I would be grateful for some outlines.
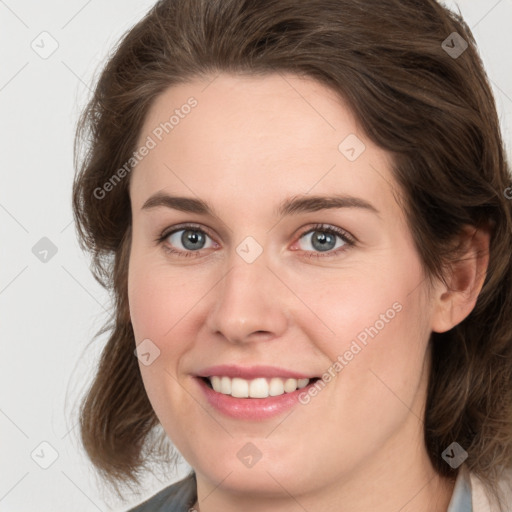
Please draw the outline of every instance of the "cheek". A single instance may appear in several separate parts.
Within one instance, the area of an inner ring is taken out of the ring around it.
[[[135,256],[130,261],[128,277],[128,295],[131,320],[137,346],[144,343],[151,348],[151,353],[156,355],[149,365],[145,365],[141,359],[139,363],[141,374],[148,397],[156,413],[160,418],[168,391],[175,384],[171,375],[176,375],[177,366],[183,346],[179,344],[165,343],[166,335],[173,328],[180,316],[180,310],[179,303],[176,299],[176,291],[167,284],[167,280],[149,259]]]
[[[339,355],[350,349],[352,342],[357,341],[362,348],[373,346],[371,352],[378,353],[381,348],[389,355],[405,347],[405,352],[411,340],[424,339],[428,324],[428,304],[421,285],[423,278],[421,264],[414,255],[402,261],[393,254],[373,264],[356,265],[333,272],[331,276],[319,276],[319,278],[295,276],[287,281],[292,283],[293,289],[305,305],[301,314],[296,314],[295,320],[304,332],[308,333],[310,338],[321,345],[324,352],[333,360]],[[379,353],[379,359],[384,355]]]
[[[153,263],[148,257],[134,257],[130,262],[128,278],[128,293],[131,319],[137,345],[148,339],[157,347],[159,354],[150,365],[139,364],[142,378],[147,395],[158,418],[171,437],[181,435],[175,417],[178,410],[182,421],[187,421],[188,408],[183,404],[186,397],[180,391],[181,385],[175,378],[178,373],[181,357],[191,348],[187,342],[191,340],[180,331],[185,324],[186,312],[191,309],[192,297],[188,300],[190,294],[186,286],[176,280],[176,275],[170,275],[162,265]],[[180,338],[180,343],[169,343],[173,339]]]
[[[130,262],[128,277],[128,293],[131,318],[137,342],[145,338],[151,338],[157,345],[161,345],[164,338],[171,336],[173,331],[180,321],[192,307],[194,303],[194,295],[190,288],[185,281],[181,282],[179,274],[175,272],[170,272],[164,263],[156,263],[149,257],[144,257],[135,255]]]
[[[350,411],[351,422],[345,426],[349,430],[355,425],[375,425],[375,421],[396,425],[410,411],[403,405],[412,406],[421,383],[422,371],[427,351],[429,335],[429,304],[425,289],[420,261],[411,252],[405,253],[402,261],[398,255],[375,267],[367,266],[364,272],[355,271],[337,279],[324,282],[321,290],[299,289],[298,295],[308,298],[308,304],[320,317],[322,329],[313,334],[311,324],[304,319],[302,329],[308,332],[331,362],[324,370],[335,377],[333,381],[339,406],[334,423],[344,424],[348,421],[346,412]]]
[[[155,257],[135,254],[130,262],[128,277],[128,292],[130,312],[136,343],[139,344],[148,338],[158,349],[159,355],[150,366],[141,365],[141,373],[150,399],[155,405],[161,398],[165,403],[165,393],[172,393],[175,382],[172,376],[180,375],[182,360],[193,347],[197,334],[191,331],[197,323],[189,321],[194,314],[194,309],[204,292],[204,287],[196,279],[196,287],[186,272],[173,270],[165,261],[154,262]]]
[[[163,311],[169,311],[168,321],[172,320],[170,313],[172,310],[172,305],[170,297],[163,296],[160,289],[154,287],[151,280],[139,275],[134,278],[129,284],[129,299],[131,319],[137,342],[145,338],[154,338],[156,343],[161,336],[161,333],[170,328]]]
[[[364,432],[369,443],[375,443],[375,448],[389,435],[400,427],[413,411],[417,417],[421,417],[422,396],[423,372],[429,337],[428,324],[422,314],[428,306],[420,295],[392,293],[388,292],[359,303],[360,309],[350,307],[350,314],[343,315],[346,322],[338,324],[341,334],[331,358],[337,365],[332,367],[336,374],[337,398],[340,404],[333,422],[355,436]],[[376,424],[382,425],[378,435],[374,429]]]

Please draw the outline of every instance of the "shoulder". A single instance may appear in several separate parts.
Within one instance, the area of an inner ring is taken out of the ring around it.
[[[191,506],[195,503],[197,496],[195,473],[192,473],[183,479],[165,488],[144,502],[126,512],[187,512]]]
[[[473,512],[500,512],[500,508],[490,496],[485,485],[480,478],[472,473],[470,473],[471,486],[472,492]],[[501,497],[503,508],[502,509],[507,511],[512,510],[512,467],[503,469],[498,485],[501,492]]]

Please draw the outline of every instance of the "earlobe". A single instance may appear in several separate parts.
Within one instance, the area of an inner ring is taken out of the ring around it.
[[[476,228],[472,226],[467,226],[460,235],[459,242],[459,256],[450,264],[445,276],[445,283],[439,283],[434,293],[433,300],[434,300],[431,329],[435,332],[445,332],[451,329],[464,320],[473,310],[485,280],[489,261],[490,230],[486,228]]]

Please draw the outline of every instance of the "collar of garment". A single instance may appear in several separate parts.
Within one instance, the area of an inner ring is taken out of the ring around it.
[[[447,512],[473,512],[472,499],[472,493],[471,482],[467,471],[465,467],[461,465],[455,484],[454,490],[452,496]]]

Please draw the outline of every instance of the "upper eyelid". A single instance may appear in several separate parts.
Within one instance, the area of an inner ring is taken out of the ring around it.
[[[210,233],[209,229],[201,225],[192,223],[188,223],[184,224],[175,225],[164,230],[159,238],[166,238],[172,234],[178,232],[182,230],[186,230],[191,228],[205,233],[213,239],[213,237]]]

